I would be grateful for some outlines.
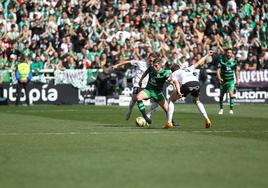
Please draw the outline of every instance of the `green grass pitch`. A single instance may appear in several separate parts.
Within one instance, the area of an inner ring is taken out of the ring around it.
[[[28,107],[0,106],[0,188],[83,188],[172,188],[176,187],[189,188],[263,188],[268,186],[268,105],[236,105],[235,115],[228,115],[227,105],[224,116],[218,116],[218,105],[205,105],[213,124],[212,129],[205,129],[204,121],[194,105],[177,104],[175,110],[174,118],[181,126],[168,130],[161,129],[165,122],[165,116],[160,107],[153,115],[153,125],[149,128],[140,128],[135,126],[135,118],[140,115],[136,107],[129,122],[124,120],[127,108],[115,106],[69,105],[58,106],[54,105],[39,105]]]

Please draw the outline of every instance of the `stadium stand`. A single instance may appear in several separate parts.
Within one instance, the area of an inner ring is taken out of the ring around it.
[[[160,54],[164,63],[168,66],[175,63],[187,66],[195,62],[211,48],[220,54],[225,47],[232,47],[242,70],[260,70],[268,68],[268,32],[267,28],[268,18],[268,0],[256,0],[252,1],[244,0],[215,1],[199,0],[161,0],[157,1],[151,0],[136,0],[132,1],[122,0],[44,0],[14,1],[9,0],[0,2],[0,64],[1,74],[6,71],[13,72],[21,54],[26,55],[30,58],[33,69],[40,78],[40,82],[47,82],[54,78],[54,70],[64,70],[87,69],[91,77],[93,73],[102,73],[94,76],[92,81],[101,84],[107,77],[113,86],[106,89],[120,91],[131,79],[131,70],[127,66],[115,71],[109,67],[121,60],[133,58],[134,54],[138,54],[141,58],[150,52],[155,52]],[[206,81],[207,75],[213,80],[214,73],[217,63],[213,61],[201,71],[204,81]]]

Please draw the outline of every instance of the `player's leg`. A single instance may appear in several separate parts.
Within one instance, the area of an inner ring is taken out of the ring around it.
[[[176,92],[174,90],[171,95],[168,102],[168,110],[167,114],[168,122],[172,122],[174,111],[174,105],[175,101],[179,98]]]
[[[130,117],[134,106],[135,106],[137,100],[136,99],[136,94],[133,94],[131,98],[131,101],[129,103],[128,110],[126,114],[126,120],[129,120]]]
[[[206,128],[210,128],[211,126],[211,122],[208,116],[205,108],[203,104],[199,99],[199,97],[193,97],[193,102],[197,107],[200,113],[201,113],[205,120],[205,124]]]
[[[153,100],[152,99],[150,100],[151,104],[150,109],[147,113],[147,115],[150,119],[152,114],[152,113],[156,111],[157,107],[159,106],[158,103],[157,103]]]
[[[223,99],[226,92],[224,86],[224,84],[221,84],[220,87],[220,94],[219,99],[220,111],[217,113],[220,115],[222,115],[224,110],[223,109]]]
[[[208,116],[205,108],[203,104],[199,99],[200,90],[200,86],[198,82],[191,82],[193,83],[189,83],[189,87],[187,88],[192,88],[188,90],[191,94],[193,98],[193,102],[197,107],[201,115],[204,117],[205,121],[205,126],[206,128],[210,128],[211,126],[211,122]]]
[[[139,93],[139,89],[138,87],[134,87],[133,90],[133,92],[131,100],[128,107],[128,111],[126,115],[126,120],[129,120],[130,117],[132,112],[133,108],[135,105],[137,101],[137,94]]]
[[[168,102],[167,118],[167,122],[165,126],[163,127],[166,128],[170,128],[174,126],[173,123],[174,106],[175,101],[179,98],[176,92],[174,90],[171,95]]]
[[[167,116],[168,107],[168,103],[162,91],[150,90],[150,98],[154,100],[157,104],[158,102],[159,107],[160,105],[161,107],[165,112]]]
[[[203,104],[199,99],[199,97],[193,97],[193,102],[197,107],[199,111],[202,115],[203,117],[208,119],[208,117],[207,113]]]
[[[228,88],[228,91],[230,99],[229,103],[230,105],[230,109],[229,113],[232,114],[233,114],[234,102],[235,96],[234,92],[235,88],[235,84],[234,81],[231,81]]]
[[[229,91],[230,102],[229,100],[230,109],[229,113],[231,114],[235,113],[233,111],[234,105],[234,101],[235,97],[233,91]]]
[[[162,99],[164,100],[158,101],[159,106],[161,106],[161,107],[165,112],[166,114],[168,111],[168,103],[166,99]]]
[[[168,110],[168,102],[161,91],[154,91],[152,95],[152,97],[159,105],[164,110],[167,116]],[[172,128],[173,126],[173,125],[171,122],[168,128]],[[166,128],[168,127],[163,127]]]
[[[147,90],[145,89],[141,91],[137,94],[137,104],[140,111],[142,115],[146,121],[147,123],[151,124],[152,122],[152,120],[151,119],[147,117],[144,104],[143,101],[143,100],[151,98],[150,97],[150,92]]]

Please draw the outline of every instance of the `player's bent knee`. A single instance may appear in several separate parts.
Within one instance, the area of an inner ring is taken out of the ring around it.
[[[137,95],[136,98],[137,101],[141,101],[145,98],[144,97],[141,93]]]

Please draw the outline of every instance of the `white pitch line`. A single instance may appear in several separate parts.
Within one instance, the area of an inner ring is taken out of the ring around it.
[[[122,132],[53,132],[46,132],[24,133],[0,133],[0,136],[23,136],[40,135],[98,135],[121,134],[159,134],[164,132],[158,131],[151,131],[131,132],[124,132],[120,131]]]
[[[185,132],[200,133],[263,133],[261,132],[265,133],[268,133],[268,131],[259,131],[243,130],[221,130],[223,131],[215,130],[194,130],[190,131],[185,131]]]
[[[58,109],[42,110],[36,109],[34,110],[11,110],[5,111],[9,113],[20,112],[25,112],[23,113],[28,112],[74,112],[79,110],[73,109]],[[94,111],[92,110],[86,109],[88,110],[84,110],[87,111]]]
[[[22,109],[13,109],[15,110],[10,110],[4,111],[8,113],[21,112],[25,112],[23,113],[28,112],[72,112],[81,111],[81,109],[26,109],[28,110]],[[83,109],[83,111],[103,111],[103,109],[99,109],[87,108],[88,109]],[[111,109],[107,109],[106,107],[105,111],[113,111],[112,107]]]
[[[163,131],[165,130],[159,131],[151,131],[145,130],[147,131],[134,131],[126,132],[122,131],[110,132],[95,132],[97,131],[89,132],[42,132],[24,133],[0,133],[0,136],[26,136],[45,135],[106,135],[125,134],[169,134],[188,133],[239,133],[258,132],[262,132],[263,131],[259,131],[242,131],[244,130],[238,131],[240,130],[234,131],[229,130],[223,131],[219,131],[213,130],[211,131],[207,130],[201,131],[203,130],[184,131]],[[264,131],[263,132],[263,133],[268,133],[268,131]]]

